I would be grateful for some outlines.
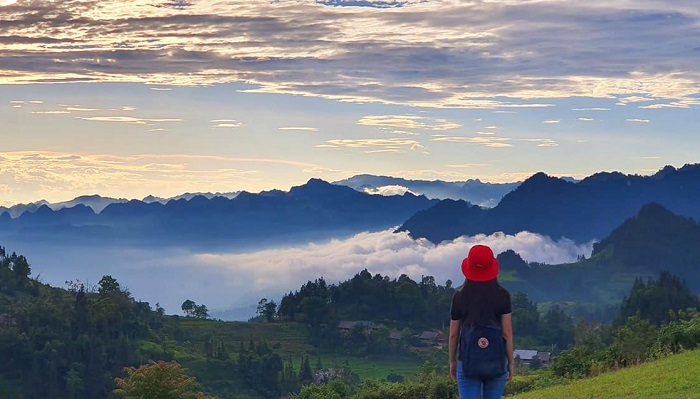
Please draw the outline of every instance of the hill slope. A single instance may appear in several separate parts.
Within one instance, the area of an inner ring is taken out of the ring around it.
[[[694,350],[638,366],[604,374],[590,379],[579,380],[567,385],[538,390],[513,396],[512,399],[558,399],[562,398],[575,399],[606,398],[665,399],[700,398],[698,391],[700,384],[700,350]]]

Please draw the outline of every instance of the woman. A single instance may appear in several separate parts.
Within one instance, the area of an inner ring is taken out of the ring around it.
[[[476,245],[471,248],[467,257],[463,260],[461,268],[466,279],[462,287],[453,295],[449,340],[450,377],[457,382],[460,399],[498,399],[502,398],[506,382],[511,380],[513,375],[513,353],[511,303],[509,292],[498,284],[497,280],[498,272],[498,262],[490,248],[484,245]],[[495,326],[500,327],[505,344],[505,358],[503,362],[503,374],[495,377],[485,378],[468,377],[465,372],[462,360],[458,358],[460,335],[461,330],[465,328],[473,328],[481,326]]]

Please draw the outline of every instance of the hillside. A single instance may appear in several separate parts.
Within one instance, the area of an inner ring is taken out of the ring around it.
[[[400,227],[399,231],[408,231],[413,238],[424,237],[436,243],[446,239],[453,239],[463,235],[488,234],[499,232],[513,234],[523,231],[535,232],[555,238],[566,237],[579,242],[586,242],[607,236],[611,231],[637,212],[645,204],[655,202],[678,215],[700,219],[700,163],[676,169],[669,166],[651,176],[627,175],[616,172],[595,174],[577,183],[538,173],[526,180],[517,188],[503,197],[499,204],[476,215],[466,206],[462,210],[435,206],[410,218]],[[431,221],[450,219],[465,220],[447,235]],[[467,213],[470,217],[464,217],[462,213]]]
[[[537,390],[513,396],[512,399],[558,399],[562,398],[573,399],[608,398],[665,399],[696,398],[700,396],[697,389],[700,385],[700,349],[679,354],[641,365],[603,374],[593,378],[574,381],[569,384],[550,388]]]

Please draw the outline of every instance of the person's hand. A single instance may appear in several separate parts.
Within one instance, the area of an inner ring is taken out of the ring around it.
[[[457,361],[455,360],[451,361],[450,362],[449,366],[450,378],[454,381],[456,381],[457,369]]]
[[[507,381],[511,381],[513,377],[514,373],[514,367],[513,363],[509,363],[508,366],[508,370]]]

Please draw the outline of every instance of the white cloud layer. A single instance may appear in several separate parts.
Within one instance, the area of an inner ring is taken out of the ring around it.
[[[296,290],[307,281],[323,277],[330,283],[344,281],[364,269],[394,278],[405,274],[418,281],[422,275],[432,275],[440,285],[449,279],[456,283],[463,281],[459,265],[473,244],[490,245],[496,254],[512,248],[527,261],[555,264],[575,261],[578,255],[590,256],[592,244],[578,244],[566,239],[554,240],[537,234],[522,232],[515,235],[497,234],[486,236],[463,237],[436,245],[423,240],[413,240],[405,233],[394,233],[387,231],[361,233],[347,239],[307,245],[245,253],[192,253],[182,249],[160,250],[144,250],[117,248],[72,248],[64,246],[48,247],[26,246],[8,243],[8,247],[26,255],[32,265],[34,275],[41,275],[41,280],[62,287],[64,281],[77,279],[95,284],[103,274],[111,274],[137,298],[154,304],[158,301],[170,313],[179,313],[180,304],[186,299],[206,304],[210,310],[217,311],[254,305],[262,296],[277,301],[287,292]]]

